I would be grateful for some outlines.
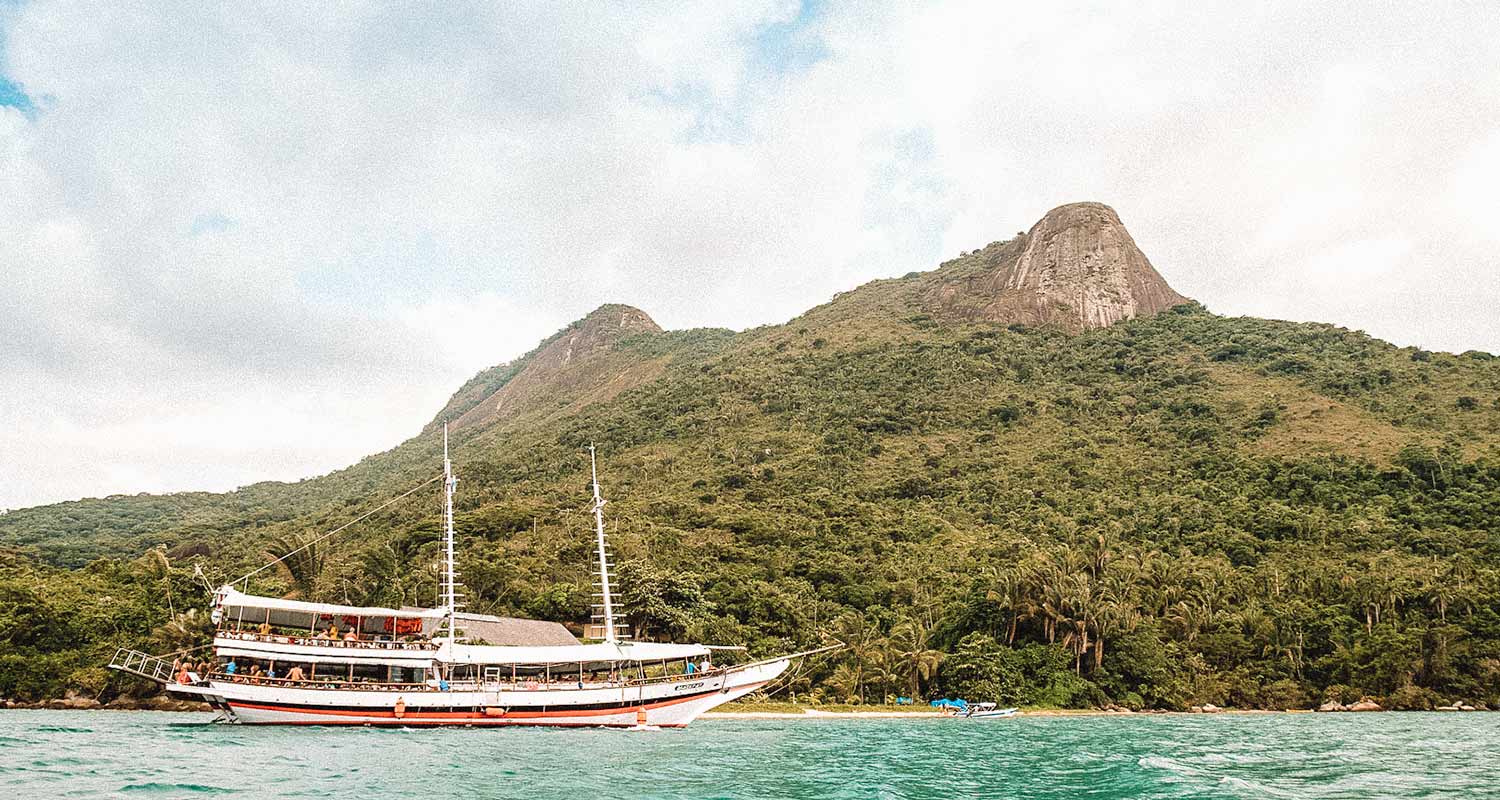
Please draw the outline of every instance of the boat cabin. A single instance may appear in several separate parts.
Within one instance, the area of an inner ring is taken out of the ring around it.
[[[699,645],[628,642],[581,643],[559,623],[464,613],[452,615],[462,637],[450,639],[444,626],[449,614],[444,609],[360,607],[248,595],[227,587],[219,591],[215,611],[215,661],[208,671],[217,679],[268,684],[326,685],[330,688],[441,688],[576,689],[628,685],[682,678],[702,671],[709,662],[709,648]]]

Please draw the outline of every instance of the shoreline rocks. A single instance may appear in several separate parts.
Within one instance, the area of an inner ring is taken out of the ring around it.
[[[146,698],[136,698],[123,695],[113,699],[106,704],[92,698],[70,693],[64,697],[32,702],[6,699],[0,702],[0,708],[11,710],[82,710],[127,711],[210,712],[214,709],[206,703],[174,700],[162,694]]]

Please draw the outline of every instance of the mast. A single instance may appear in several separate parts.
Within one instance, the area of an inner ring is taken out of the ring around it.
[[[599,586],[602,603],[602,621],[605,641],[612,644],[618,641],[609,571],[609,556],[606,544],[606,536],[602,512],[605,502],[602,496],[597,476],[597,462],[594,444],[589,444],[594,505],[593,510],[595,521],[599,567]]]
[[[448,427],[445,421],[444,428],[445,529],[444,541],[445,555],[445,571],[442,589],[444,605],[447,611],[447,631],[449,639],[453,641],[457,637],[456,614],[459,600],[457,574],[455,556],[455,537],[453,499],[458,481],[453,473],[448,444]]]

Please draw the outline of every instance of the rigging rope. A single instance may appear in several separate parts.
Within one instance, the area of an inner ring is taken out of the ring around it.
[[[320,542],[356,524],[433,483],[443,478],[443,475],[439,474],[399,495],[337,528],[321,535],[306,543],[280,556],[226,585],[232,585],[245,582],[245,588],[248,592],[248,580],[255,575]]]

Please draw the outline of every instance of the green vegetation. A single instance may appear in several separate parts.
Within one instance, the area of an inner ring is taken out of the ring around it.
[[[751,656],[815,646],[832,635],[850,646],[794,677],[787,691],[828,704],[945,695],[1023,705],[1182,708],[1194,704],[1281,709],[1370,694],[1405,708],[1458,699],[1500,703],[1500,359],[1402,349],[1337,327],[1217,317],[1196,306],[1079,335],[995,324],[949,324],[910,310],[910,283],[920,277],[865,286],[786,324],[733,335],[717,331],[637,335],[617,342],[611,362],[654,359],[665,365],[650,380],[591,404],[560,394],[544,409],[456,432],[464,574],[477,610],[582,622],[588,615],[587,442],[599,444],[624,612],[642,634],[746,645]],[[211,581],[227,580],[429,478],[438,466],[438,441],[432,430],[337,474],[292,485],[262,484],[232,494],[113,498],[22,510],[0,517],[0,632],[0,696],[34,700],[76,687],[107,694],[142,687],[95,671],[115,643],[166,646],[164,624],[205,598],[189,569],[200,563]],[[433,603],[438,491],[435,484],[281,570],[261,572],[253,589],[357,603]],[[465,388],[464,408],[520,373],[520,362]]]

